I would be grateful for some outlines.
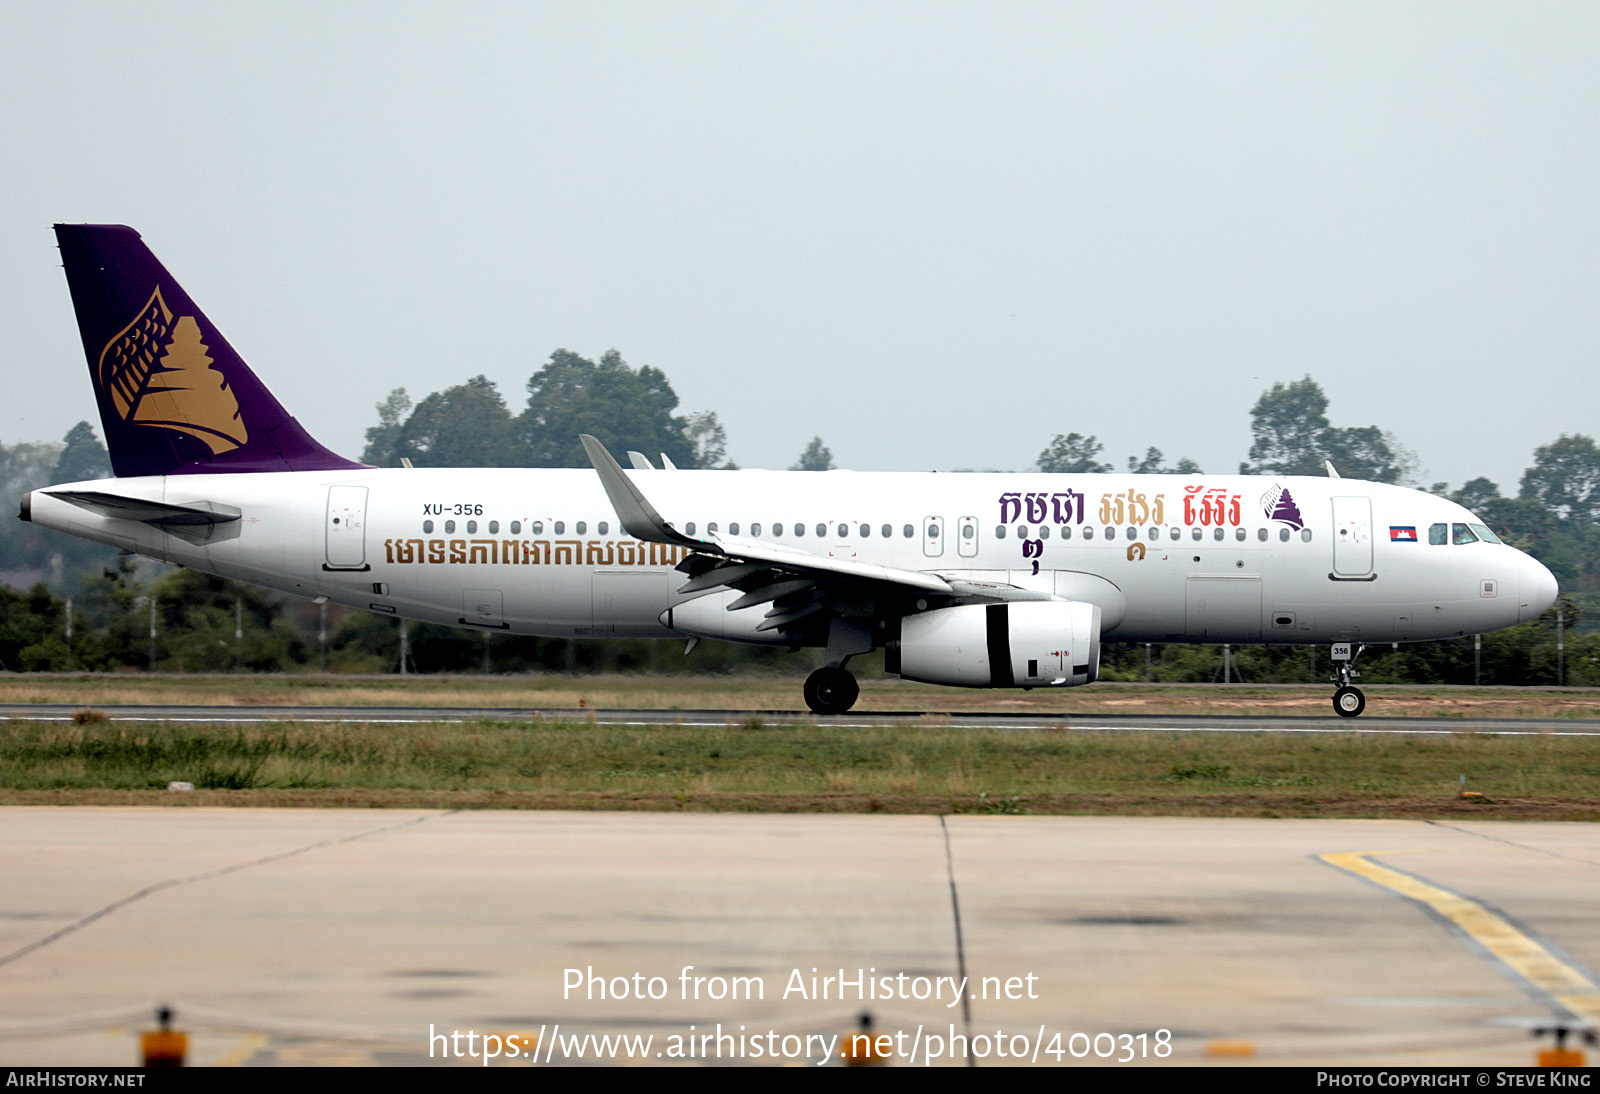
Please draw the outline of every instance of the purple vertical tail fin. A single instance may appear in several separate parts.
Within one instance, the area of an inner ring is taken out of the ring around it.
[[[55,225],[56,232],[115,475],[122,477],[171,474],[344,469],[364,466],[338,456],[315,441],[277,401],[130,227],[114,225]]]

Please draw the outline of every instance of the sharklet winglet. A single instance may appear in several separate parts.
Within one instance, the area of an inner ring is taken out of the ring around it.
[[[669,544],[700,552],[724,554],[723,549],[713,543],[688,537],[678,532],[664,519],[643,494],[631,481],[609,451],[594,436],[583,434],[580,439],[598,474],[620,522],[629,534],[643,541]]]

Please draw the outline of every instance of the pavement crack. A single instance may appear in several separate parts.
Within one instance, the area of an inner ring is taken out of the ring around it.
[[[1426,824],[1450,829],[1460,833],[1522,849],[1593,867],[1600,865],[1590,860],[1513,841],[1505,838],[1471,830],[1448,822],[1435,819],[1425,819]]]
[[[945,815],[939,814],[939,821],[944,842],[947,870],[947,876],[952,906],[958,974],[963,985],[967,985],[967,970],[964,951],[964,942],[957,884],[955,878],[950,834]],[[962,1006],[963,1020],[970,1046],[972,1021],[969,991],[964,988],[962,995]],[[969,1050],[966,1060],[967,1066],[975,1066]]]
[[[198,873],[157,882],[98,909],[38,940],[0,957],[0,969],[61,939],[117,911],[156,893],[182,885],[200,882],[243,870],[294,857],[319,849],[357,841],[373,836],[416,825],[461,811],[450,810],[445,812],[433,813],[353,834],[325,839],[298,847]]]

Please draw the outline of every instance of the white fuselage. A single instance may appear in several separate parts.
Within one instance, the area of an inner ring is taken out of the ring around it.
[[[1491,631],[1538,615],[1556,594],[1549,570],[1513,547],[1483,540],[1462,543],[1451,530],[1478,520],[1458,505],[1417,491],[1348,479],[1192,476],[634,470],[633,479],[680,533],[733,535],[811,554],[1014,586],[1101,606],[1104,638],[1112,641],[1274,643],[1426,640]],[[694,610],[678,592],[684,550],[627,536],[594,470],[372,469],[352,471],[174,475],[71,484],[33,492],[29,507],[35,523],[208,573],[411,619],[545,636],[718,637],[741,641],[781,641],[754,628],[765,607],[721,611],[736,593],[705,593]],[[103,515],[51,496],[52,490],[96,490],[176,505],[207,503],[235,507],[241,517],[200,544],[136,520]],[[1429,530],[1443,524],[1445,542],[1430,542]]]

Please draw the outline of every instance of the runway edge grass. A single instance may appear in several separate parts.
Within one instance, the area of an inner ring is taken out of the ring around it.
[[[799,676],[775,674],[704,675],[636,674],[415,675],[359,676],[304,674],[61,674],[0,672],[0,702],[101,707],[117,705],[167,705],[471,707],[492,715],[495,708],[679,710],[723,710],[743,712],[802,709]],[[1045,716],[1230,714],[1327,717],[1331,685],[1101,683],[1077,689],[1002,690],[947,688],[894,679],[863,679],[858,711],[915,711],[931,713],[1001,713]],[[1529,688],[1389,685],[1366,680],[1371,716],[1600,719],[1600,688]]]
[[[774,725],[749,717],[721,728],[615,727],[586,723],[485,721],[407,725],[277,723],[244,727],[162,724],[8,722],[0,725],[0,804],[138,804],[274,806],[705,810],[803,812],[1110,814],[1315,817],[1456,816],[1600,820],[1600,739],[1551,735],[1507,736],[1468,731],[1440,736],[1221,734],[1199,738],[1156,733],[913,727],[851,728]],[[193,793],[166,790],[172,782],[193,783]],[[1477,798],[1459,797],[1462,773]]]

